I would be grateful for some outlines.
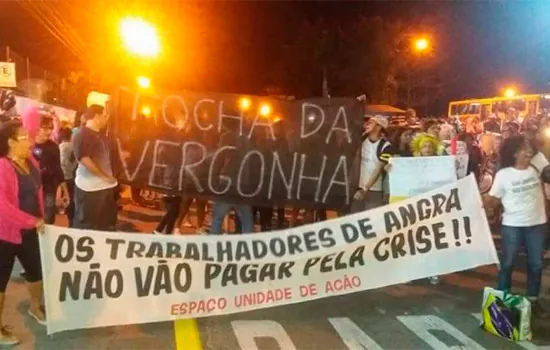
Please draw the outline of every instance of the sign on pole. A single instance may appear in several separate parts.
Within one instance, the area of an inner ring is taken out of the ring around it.
[[[16,80],[15,63],[11,62],[0,62],[0,87],[17,87]]]

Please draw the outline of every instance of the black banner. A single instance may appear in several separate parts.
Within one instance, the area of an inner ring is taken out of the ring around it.
[[[340,208],[350,202],[357,185],[358,169],[358,156],[363,118],[362,106],[355,98],[312,99],[292,101],[264,97],[226,94],[181,92],[172,95],[148,96],[120,89],[114,97],[112,124],[110,131],[116,152],[115,170],[121,182],[134,186],[152,188],[163,192],[184,193],[189,195],[220,196],[241,202],[263,205],[280,203],[292,203],[307,207]]]

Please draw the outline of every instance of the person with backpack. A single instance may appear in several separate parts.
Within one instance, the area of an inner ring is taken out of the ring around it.
[[[384,169],[391,155],[391,143],[382,135],[389,125],[387,118],[377,115],[365,121],[361,147],[361,159],[360,168],[359,187],[354,196],[351,206],[351,212],[356,213],[379,207],[384,204],[383,178]]]

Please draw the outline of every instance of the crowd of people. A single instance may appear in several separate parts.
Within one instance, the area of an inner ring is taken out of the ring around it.
[[[372,209],[388,203],[389,193],[388,179],[391,174],[391,159],[395,157],[423,157],[468,154],[467,173],[474,173],[483,192],[486,211],[493,223],[502,223],[502,254],[498,282],[499,289],[510,290],[512,269],[520,247],[524,245],[527,251],[528,269],[527,296],[533,301],[536,314],[542,317],[546,314],[538,301],[540,292],[543,256],[546,245],[547,223],[545,187],[550,139],[547,132],[550,119],[540,116],[529,116],[520,121],[513,109],[503,120],[491,117],[483,123],[473,119],[461,125],[458,119],[428,119],[418,123],[412,119],[407,125],[393,126],[388,118],[381,116],[366,117],[360,151],[361,158],[359,182],[350,206],[339,211],[340,215]],[[29,316],[42,325],[46,323],[43,296],[38,234],[46,224],[54,224],[58,213],[66,214],[70,228],[115,231],[117,222],[119,185],[113,172],[110,141],[103,131],[110,117],[103,106],[92,105],[76,119],[73,126],[64,125],[51,113],[32,108],[17,120],[4,120],[0,126],[0,292],[0,345],[16,344],[18,340],[2,320],[5,292],[16,258],[23,266],[30,296]],[[301,208],[290,207],[290,219],[287,224],[284,207],[253,207],[247,204],[229,202],[220,197],[213,199],[211,228],[206,230],[206,216],[211,203],[205,198],[177,194],[164,196],[166,213],[155,230],[154,234],[177,234],[190,213],[190,206],[195,205],[197,216],[197,232],[223,233],[223,221],[229,211],[235,210],[236,232],[252,232],[258,216],[261,232],[297,226]],[[326,219],[327,214],[325,209],[306,209],[303,223]],[[430,279],[436,284],[437,276]]]

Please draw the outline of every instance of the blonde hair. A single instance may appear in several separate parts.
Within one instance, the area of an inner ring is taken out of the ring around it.
[[[434,149],[437,154],[440,154],[441,150],[443,147],[442,143],[438,139],[432,135],[425,133],[418,133],[412,140],[410,145],[413,156],[421,156],[421,151],[422,145],[426,142],[432,143]]]

